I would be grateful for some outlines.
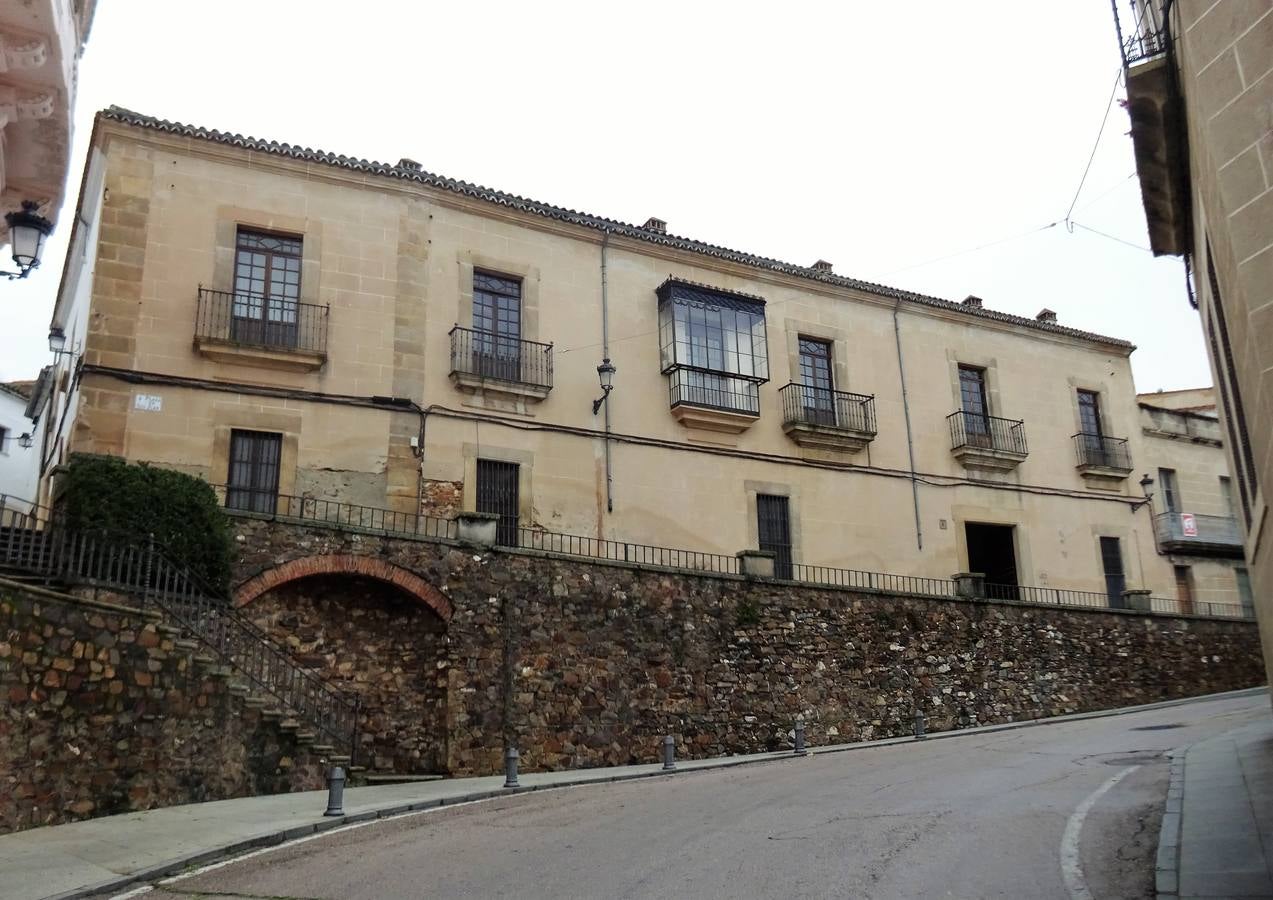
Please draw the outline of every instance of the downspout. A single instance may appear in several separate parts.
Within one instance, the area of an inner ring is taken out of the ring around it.
[[[893,322],[904,411],[907,439],[910,477],[912,492],[917,546],[918,550],[923,551],[923,541],[918,499],[918,492],[911,420],[909,410],[908,394],[906,384],[898,314],[900,298],[895,301],[893,312]]]
[[[601,246],[601,264],[600,262],[603,346],[603,359],[609,359],[608,296],[607,252],[610,230],[604,230]],[[611,410],[607,399],[604,405],[604,439],[605,480],[607,512],[613,512],[612,479],[611,422]]]

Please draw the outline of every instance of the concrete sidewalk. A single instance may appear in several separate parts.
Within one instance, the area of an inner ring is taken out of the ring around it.
[[[1160,835],[1158,866],[1158,897],[1162,900],[1193,898],[1273,898],[1273,721],[1264,721],[1202,741],[1175,755],[1167,807]]]
[[[442,806],[529,791],[664,776],[660,764],[521,774],[519,789],[505,789],[503,776],[468,778],[351,788],[344,794],[345,817],[324,818],[326,791],[242,798],[148,810],[35,829],[0,836],[0,894],[7,900],[78,897],[122,889],[214,860],[358,822]],[[1251,696],[1267,689],[1246,690],[1126,708],[933,733],[927,737],[934,740],[1126,714],[1224,698]],[[676,775],[771,761],[802,759],[788,751],[676,762]],[[835,753],[913,743],[912,737],[810,748],[810,754]]]

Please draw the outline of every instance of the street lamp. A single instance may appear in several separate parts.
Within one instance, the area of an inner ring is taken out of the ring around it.
[[[601,407],[607,400],[609,394],[613,388],[613,379],[616,369],[611,363],[607,356],[597,368],[602,394],[600,398],[593,401],[593,406],[592,410],[594,415],[598,413]]]
[[[10,233],[13,260],[20,270],[16,273],[10,272],[0,272],[11,280],[25,278],[31,270],[39,266],[45,240],[52,229],[52,223],[37,213],[39,204],[34,201],[27,200],[22,203],[22,210],[9,212],[5,217]]]
[[[19,446],[24,449],[30,449],[33,445],[34,442],[33,435],[29,432],[19,435],[18,442]]]
[[[66,338],[63,328],[58,327],[54,327],[49,330],[48,341],[50,351],[56,356],[60,355],[65,352]]]
[[[1152,502],[1153,492],[1151,488],[1155,480],[1145,473],[1139,483],[1145,498],[1144,500],[1135,502],[1130,508],[1133,513],[1143,506],[1150,504]]]

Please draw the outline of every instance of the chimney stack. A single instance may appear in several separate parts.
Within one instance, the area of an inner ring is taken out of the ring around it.
[[[415,171],[422,171],[422,164],[412,159],[404,157],[398,161],[397,168],[407,169]]]
[[[1056,323],[1057,319],[1056,313],[1050,309],[1044,308],[1036,316],[1037,321],[1045,323]]]
[[[833,274],[833,263],[820,259],[813,264],[812,269],[822,274]]]
[[[667,234],[667,221],[654,217],[650,217],[642,227],[646,230],[661,234]]]
[[[962,301],[961,305],[971,308],[981,309],[983,305],[982,298],[973,295],[969,295]]]

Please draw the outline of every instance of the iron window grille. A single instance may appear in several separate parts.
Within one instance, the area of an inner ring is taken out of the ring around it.
[[[477,512],[492,513],[498,516],[496,542],[503,546],[518,546],[519,486],[520,466],[516,463],[479,459],[477,463],[476,508]]]
[[[662,372],[670,376],[670,405],[686,404],[759,415],[759,385],[769,380],[764,300],[712,289],[670,278],[658,290],[660,351]]]
[[[229,470],[227,479],[226,502],[227,508],[272,514],[276,512],[279,485],[281,434],[241,430],[231,431]]]
[[[776,578],[791,580],[793,576],[792,546],[790,528],[789,502],[788,497],[764,494],[757,494],[758,543],[760,550],[775,553],[774,572]]]

